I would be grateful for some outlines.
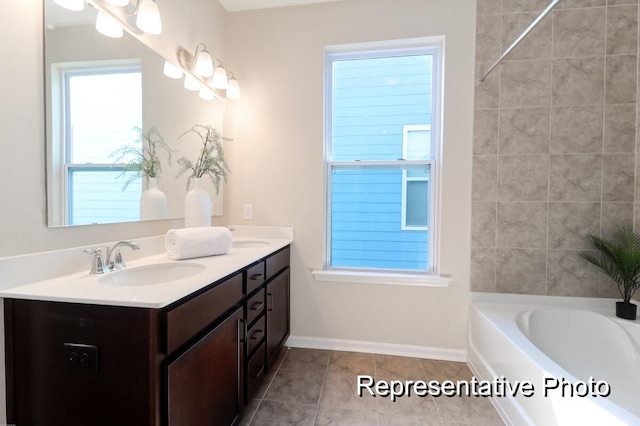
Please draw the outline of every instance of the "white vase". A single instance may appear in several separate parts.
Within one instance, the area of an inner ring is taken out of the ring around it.
[[[194,178],[192,181],[192,189],[185,195],[185,227],[206,227],[211,226],[211,199],[209,193],[202,188],[202,183],[201,178]]]
[[[140,220],[152,220],[167,219],[167,202],[165,194],[157,188],[157,178],[148,178],[148,188],[141,193],[140,206]]]

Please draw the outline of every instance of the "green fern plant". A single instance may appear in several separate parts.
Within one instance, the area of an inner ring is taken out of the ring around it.
[[[119,164],[123,159],[127,160],[123,172],[116,178],[121,178],[126,176],[122,189],[124,190],[133,182],[138,179],[141,175],[145,177],[147,185],[149,184],[149,178],[159,178],[162,171],[162,163],[159,156],[159,150],[164,150],[167,154],[167,162],[171,166],[171,158],[174,151],[164,140],[158,131],[155,127],[150,128],[146,133],[141,128],[135,127],[134,130],[139,134],[134,144],[122,146],[110,154],[110,157],[115,158],[114,162]]]
[[[631,299],[638,288],[640,288],[640,236],[630,228],[626,227],[618,227],[614,233],[613,238],[609,241],[591,234],[587,234],[587,238],[599,253],[595,255],[591,252],[581,252],[580,256],[602,270],[614,280],[617,286],[624,303],[629,304]]]
[[[227,165],[225,161],[222,142],[232,140],[222,136],[216,129],[208,125],[196,125],[179,136],[181,138],[190,133],[198,135],[202,142],[202,148],[198,157],[195,162],[185,157],[178,158],[177,163],[181,168],[175,177],[178,177],[190,171],[187,181],[187,191],[193,178],[201,178],[208,175],[218,194],[221,181],[226,182],[228,169]]]

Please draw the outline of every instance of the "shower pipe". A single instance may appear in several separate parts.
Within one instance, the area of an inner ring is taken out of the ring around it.
[[[532,31],[549,12],[558,4],[560,0],[553,0],[541,13],[529,26],[504,52],[493,64],[478,81],[483,82],[486,78],[506,57],[527,35]]]

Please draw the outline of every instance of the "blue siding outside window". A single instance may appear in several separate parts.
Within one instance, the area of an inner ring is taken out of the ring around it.
[[[331,112],[329,159],[329,241],[328,266],[334,268],[350,268],[428,272],[434,267],[430,263],[430,232],[425,223],[430,217],[430,164],[401,164],[405,160],[431,160],[433,155],[431,134],[430,130],[433,117],[434,53],[404,54],[400,52],[385,56],[373,54],[369,57],[327,56],[331,62]],[[417,127],[424,133],[418,138],[414,136],[410,151],[420,153],[421,158],[405,158],[413,154],[407,151],[406,128]],[[415,143],[424,141],[425,147]],[[368,162],[377,163],[371,167]]]

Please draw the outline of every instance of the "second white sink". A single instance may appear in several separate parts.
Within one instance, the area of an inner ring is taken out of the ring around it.
[[[128,268],[106,274],[98,279],[99,284],[114,286],[142,286],[163,283],[191,277],[203,271],[205,266],[194,263],[164,263]]]

